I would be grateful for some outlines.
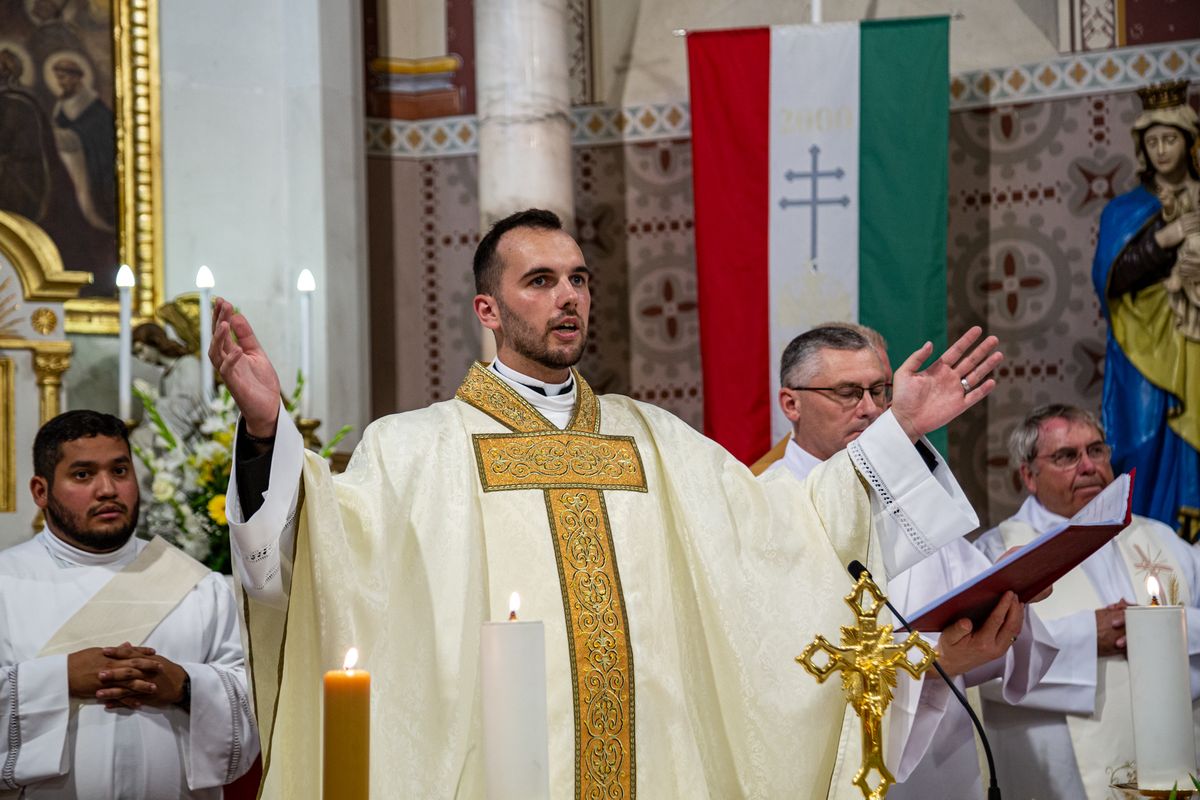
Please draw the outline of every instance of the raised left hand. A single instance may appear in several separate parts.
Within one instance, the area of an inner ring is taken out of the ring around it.
[[[911,440],[915,441],[922,436],[948,423],[988,395],[995,387],[995,381],[988,376],[1003,359],[1003,354],[997,350],[998,338],[991,335],[979,341],[983,330],[976,325],[969,330],[925,370],[917,371],[932,352],[932,344],[928,343],[908,357],[895,374],[892,411],[897,421]]]
[[[937,659],[948,675],[953,676],[965,673],[1004,655],[1015,641],[1023,625],[1024,609],[1014,592],[1006,592],[982,626],[974,630],[971,622],[965,618],[958,620],[943,631],[937,645]]]

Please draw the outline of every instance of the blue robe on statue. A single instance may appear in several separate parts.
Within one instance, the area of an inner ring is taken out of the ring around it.
[[[1136,469],[1132,512],[1159,520],[1174,529],[1181,528],[1180,509],[1200,509],[1200,453],[1176,433],[1167,422],[1181,410],[1181,398],[1150,382],[1134,364],[1114,335],[1112,314],[1107,289],[1113,264],[1124,249],[1160,212],[1161,204],[1153,193],[1141,186],[1108,202],[1102,214],[1092,273],[1094,286],[1109,327],[1107,338],[1102,407],[1102,420],[1109,444],[1113,447],[1113,467],[1117,474]],[[1134,356],[1154,357],[1145,353]]]

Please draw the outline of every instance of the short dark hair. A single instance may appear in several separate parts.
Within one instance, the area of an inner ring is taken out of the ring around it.
[[[531,208],[510,215],[496,222],[481,240],[474,254],[473,267],[476,293],[481,294],[495,294],[501,263],[496,253],[499,242],[503,235],[516,228],[529,228],[539,230],[563,230],[561,219],[555,213],[543,209]]]
[[[844,351],[858,351],[871,348],[871,342],[856,329],[835,323],[816,327],[794,338],[785,349],[781,359],[780,376],[781,386],[786,387],[806,383],[815,374],[817,367],[817,358],[822,350],[829,349]]]
[[[36,435],[33,448],[33,458],[34,474],[52,484],[55,470],[62,457],[62,445],[81,438],[104,436],[119,439],[129,446],[126,424],[114,415],[88,410],[74,410],[60,414],[43,425]]]

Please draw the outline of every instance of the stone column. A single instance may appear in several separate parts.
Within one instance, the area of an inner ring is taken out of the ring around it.
[[[477,114],[479,135],[479,205],[482,232],[509,213],[531,207],[547,208],[560,216],[569,230],[574,229],[569,79],[566,0],[475,0]],[[491,358],[495,351],[490,331],[484,330],[483,358]]]

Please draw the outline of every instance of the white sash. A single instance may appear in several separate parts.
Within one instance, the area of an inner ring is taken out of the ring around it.
[[[112,577],[93,597],[61,626],[39,652],[39,657],[70,653],[93,647],[114,646],[127,641],[139,646],[162,621],[209,572],[208,568],[159,537],[155,537],[123,570]]]
[[[1089,798],[1107,798],[1114,771],[1132,766],[1134,754],[1128,660],[1122,656],[1108,656],[1098,660],[1095,713],[1089,717],[1067,713],[1066,718],[1082,783]],[[1145,586],[1145,577],[1155,573],[1165,589],[1173,582],[1178,588],[1180,604],[1190,605],[1190,588],[1170,549],[1162,546],[1146,520],[1136,517],[1114,540],[1128,570],[1138,604],[1148,604],[1150,599]],[[1084,570],[1077,567],[1055,582],[1051,596],[1036,605],[1042,619],[1057,619],[1081,611],[1100,608],[1102,603]],[[1008,519],[998,527],[1006,547],[1025,546],[1038,535],[1028,524]]]

